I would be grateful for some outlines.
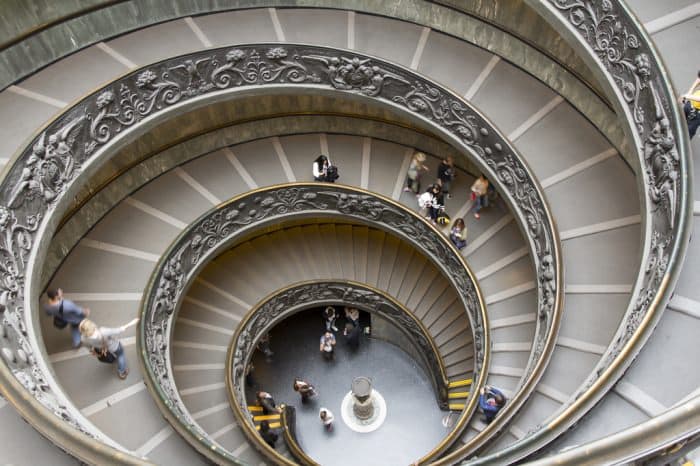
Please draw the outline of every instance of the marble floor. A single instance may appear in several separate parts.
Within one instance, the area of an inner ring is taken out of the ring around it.
[[[319,351],[319,339],[324,329],[320,310],[310,310],[284,321],[271,332],[271,346],[275,356],[268,362],[259,352],[254,359],[254,386],[247,391],[250,399],[258,388],[270,392],[277,402],[295,406],[297,411],[297,434],[300,445],[314,460],[323,465],[407,465],[430,451],[448,432],[441,422],[447,413],[439,409],[429,380],[422,368],[403,351],[394,345],[381,340],[363,337],[358,351],[350,352],[339,334],[335,360],[330,362],[325,361]],[[352,379],[358,376],[370,377],[375,389],[381,393],[387,403],[387,416],[381,427],[371,433],[359,433],[352,430],[343,422],[340,410],[342,399],[349,392]],[[302,405],[298,394],[293,391],[292,383],[295,376],[306,379],[316,387],[318,395]],[[333,432],[325,431],[318,417],[319,407],[326,407],[336,415]],[[339,321],[337,326],[341,329],[344,322]]]

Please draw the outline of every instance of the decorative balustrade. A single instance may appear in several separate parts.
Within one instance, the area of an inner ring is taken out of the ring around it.
[[[380,316],[392,322],[408,339],[414,347],[430,377],[438,402],[442,409],[447,409],[447,378],[444,363],[438,349],[428,331],[417,317],[410,311],[385,293],[363,284],[345,280],[341,281],[329,281],[325,280],[294,284],[269,296],[249,311],[237,328],[227,355],[227,385],[234,414],[251,442],[257,445],[259,450],[274,461],[284,460],[273,449],[266,446],[258,437],[252,427],[252,418],[246,408],[245,379],[246,371],[260,338],[271,330],[278,323],[296,313],[306,309],[324,307],[329,305],[354,307]],[[462,415],[462,421],[454,429],[459,432],[467,418]]]
[[[558,327],[562,301],[562,270],[558,240],[550,213],[535,179],[507,140],[474,108],[442,87],[406,68],[354,52],[299,45],[261,44],[208,50],[170,59],[127,74],[79,102],[52,121],[9,165],[0,184],[0,225],[4,229],[0,241],[0,305],[3,311],[4,358],[0,368],[3,395],[14,403],[33,425],[55,424],[56,430],[47,432],[55,442],[80,457],[97,463],[105,458],[92,456],[105,444],[108,454],[116,454],[117,445],[105,438],[70,402],[54,379],[41,352],[36,333],[38,317],[39,277],[47,245],[62,215],[86,178],[106,163],[119,146],[135,138],[171,114],[185,112],[189,106],[194,107],[259,88],[321,90],[355,98],[399,112],[435,132],[483,169],[508,203],[525,236],[536,271],[538,312],[535,340],[521,388],[493,425],[506,421],[526,399],[550,355]],[[88,435],[74,437],[70,426]],[[174,260],[168,273],[176,273],[178,265]],[[160,290],[168,303],[168,290]]]
[[[215,462],[233,461],[233,457],[207,435],[190,415],[179,395],[172,371],[169,344],[180,302],[189,286],[208,262],[236,243],[237,239],[271,225],[308,218],[332,218],[349,220],[387,231],[422,251],[442,273],[457,293],[470,321],[474,342],[474,371],[475,389],[453,431],[448,435],[447,444],[461,432],[476,407],[478,388],[484,385],[490,352],[489,333],[485,305],[471,272],[457,250],[431,225],[414,212],[387,198],[348,186],[320,183],[294,183],[255,190],[239,196],[210,210],[186,228],[163,255],[145,291],[140,323],[139,344],[148,383],[166,417],[181,434],[201,452]],[[258,338],[281,319],[304,308],[322,303],[348,304],[379,313],[403,325],[425,352],[428,364],[441,365],[435,347],[417,320],[392,300],[375,290],[359,284],[339,283],[295,285],[265,300],[248,314],[237,330],[229,355],[231,371],[227,376],[232,395],[233,408],[250,440],[258,443],[261,452],[278,462],[284,460],[260,442],[240,408],[244,403],[245,370]],[[438,375],[444,391],[446,382],[443,370]]]

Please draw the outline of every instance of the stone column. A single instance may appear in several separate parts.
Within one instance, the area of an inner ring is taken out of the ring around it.
[[[352,381],[351,390],[353,397],[353,412],[356,417],[361,420],[366,420],[371,418],[374,413],[374,409],[372,397],[373,391],[370,380],[365,377],[357,377]]]

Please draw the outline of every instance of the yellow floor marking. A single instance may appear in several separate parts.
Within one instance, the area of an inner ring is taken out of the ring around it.
[[[263,410],[264,409],[260,406],[248,406],[248,410],[254,412],[262,412]]]
[[[269,414],[267,415],[263,415],[255,416],[253,417],[254,421],[273,420],[279,420],[280,418],[280,414]]]
[[[448,405],[450,410],[462,410],[465,408],[465,404],[461,404],[450,404]]]
[[[469,392],[452,392],[454,393],[449,393],[448,396],[449,399],[460,398],[466,398],[469,396]]]
[[[281,423],[279,422],[274,422],[276,423],[271,423],[270,422],[269,427],[273,429],[275,428],[279,428],[281,427]],[[260,426],[258,425],[256,425],[256,430],[260,431]]]
[[[472,384],[472,379],[467,379],[465,380],[459,381],[455,381],[451,382],[448,384],[448,388],[455,388],[460,387],[467,386]]]

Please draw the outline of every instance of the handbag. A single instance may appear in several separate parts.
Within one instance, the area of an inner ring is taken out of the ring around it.
[[[113,363],[116,359],[116,358],[113,353],[110,352],[103,348],[99,349],[101,350],[96,351],[96,354],[98,361],[109,364]]]
[[[53,316],[53,324],[55,328],[61,329],[65,328],[68,324],[68,323],[63,317],[63,301],[62,299],[59,307],[58,314]]]
[[[98,361],[105,363],[111,364],[116,360],[116,356],[112,352],[108,351],[104,338],[102,338],[102,347],[95,350],[96,358],[97,356]]]

